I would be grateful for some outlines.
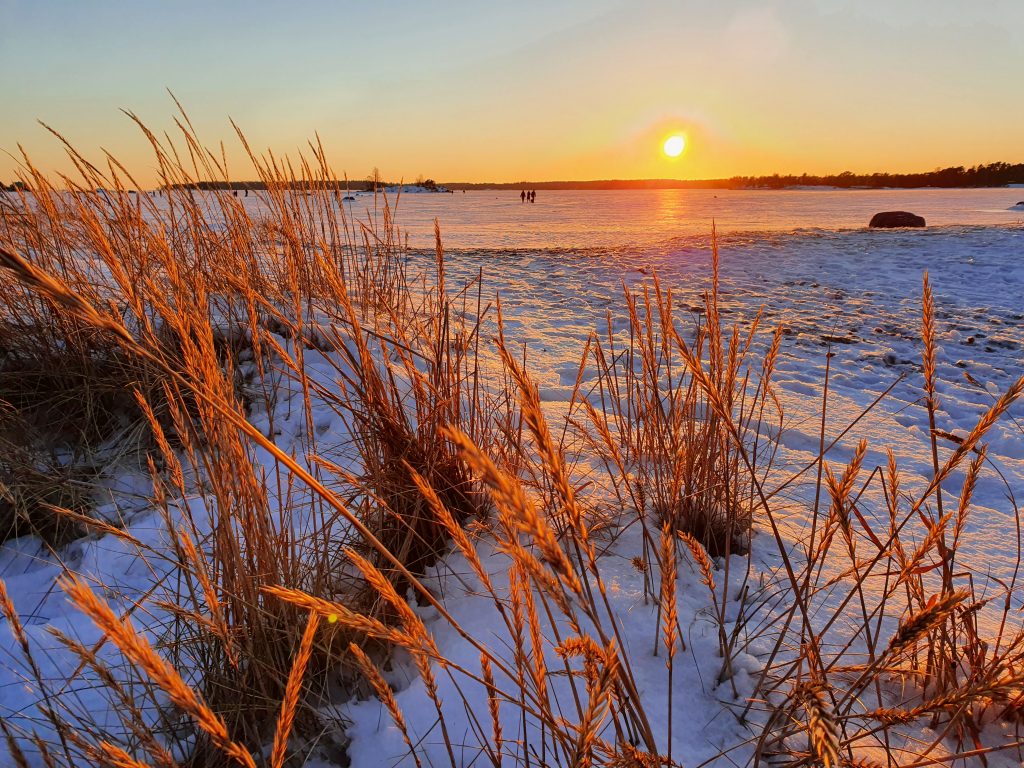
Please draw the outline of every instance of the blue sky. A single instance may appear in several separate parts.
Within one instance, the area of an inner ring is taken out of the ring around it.
[[[145,178],[152,164],[139,133],[118,110],[131,108],[156,130],[172,129],[173,104],[164,89],[173,89],[210,145],[224,139],[241,177],[246,177],[227,118],[235,118],[256,147],[295,153],[318,131],[337,170],[362,178],[376,165],[388,177],[425,175],[450,180],[676,177],[701,178],[745,173],[922,170],[945,165],[1024,160],[1024,2],[941,0],[780,0],[776,2],[569,0],[561,2],[261,2],[0,0],[0,149],[14,153],[20,141],[43,169],[68,169],[58,146],[35,122],[40,118],[60,130],[90,157],[108,148]],[[689,148],[677,161],[658,151],[665,134],[685,133]],[[0,180],[13,176],[14,162],[0,155]]]

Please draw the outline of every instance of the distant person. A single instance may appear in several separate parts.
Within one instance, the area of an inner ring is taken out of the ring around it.
[[[535,190],[531,190],[530,195],[530,201],[531,203],[535,203],[536,197],[536,192]]]
[[[525,203],[527,196],[527,192],[523,189],[521,192],[521,202]]]

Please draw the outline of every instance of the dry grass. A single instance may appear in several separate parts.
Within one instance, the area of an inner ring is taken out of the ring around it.
[[[48,451],[17,441],[0,441],[0,542],[23,536],[34,535],[51,546],[59,546],[82,535],[84,528],[69,516],[53,511],[57,509],[68,509],[79,514],[87,514],[93,507],[92,490],[94,485],[96,470],[77,462],[69,465],[61,460],[52,449]]]
[[[986,469],[985,436],[1024,390],[1024,379],[997,400],[968,436],[947,447],[937,405],[937,324],[927,282],[922,325],[931,479],[911,490],[896,463],[870,467],[871,447],[860,443],[843,469],[827,462],[824,423],[819,457],[797,476],[777,478],[773,465],[782,408],[770,384],[783,336],[725,324],[719,307],[718,254],[700,313],[686,320],[662,283],[623,295],[627,331],[594,336],[585,347],[568,423],[551,425],[525,362],[513,352],[497,312],[493,360],[502,374],[489,382],[481,374],[489,312],[480,282],[448,287],[440,231],[431,268],[416,282],[388,200],[378,224],[352,222],[337,208],[338,184],[318,143],[298,164],[249,154],[267,188],[259,220],[232,194],[193,195],[194,183],[229,180],[223,158],[205,150],[183,114],[178,149],[149,132],[164,189],[162,197],[127,192],[138,185],[112,158],[103,172],[69,148],[81,176],[51,182],[25,161],[24,215],[4,216],[0,229],[2,348],[3,441],[32,432],[17,461],[3,466],[4,495],[8,537],[32,531],[58,546],[89,526],[88,483],[65,461],[69,483],[42,483],[47,455],[32,448],[73,446],[92,459],[105,450],[148,470],[171,549],[161,551],[106,522],[91,531],[123,538],[156,573],[174,574],[138,604],[146,629],[73,574],[61,582],[71,599],[104,633],[99,647],[59,638],[95,677],[124,726],[120,737],[100,730],[42,672],[14,605],[1,588],[0,603],[40,698],[40,715],[52,738],[3,728],[11,758],[20,765],[29,751],[46,765],[299,765],[313,753],[344,759],[343,725],[324,714],[364,680],[395,723],[415,765],[427,763],[381,668],[406,657],[438,712],[437,731],[452,768],[464,761],[447,717],[462,708],[492,765],[673,766],[687,756],[658,750],[673,734],[659,732],[635,670],[644,660],[625,643],[603,555],[614,532],[637,525],[644,543],[636,562],[657,612],[653,649],[666,663],[669,713],[678,706],[671,683],[688,656],[679,617],[679,559],[689,560],[705,586],[722,664],[713,685],[734,688],[732,660],[761,640],[769,646],[751,701],[732,710],[756,735],[741,746],[751,763],[865,766],[880,749],[894,766],[908,728],[931,727],[935,742],[898,763],[922,766],[950,758],[948,747],[981,757],[981,731],[994,719],[1020,720],[1024,701],[1024,635],[1014,629],[1010,594],[983,594],[963,556],[973,491]],[[510,652],[500,654],[457,622],[425,577],[453,546],[466,562],[505,632]],[[817,473],[809,534],[794,553],[780,531],[779,510],[786,487]],[[750,584],[753,530],[768,531],[782,561],[778,580],[758,592]],[[480,655],[478,670],[445,657],[416,603],[424,606]],[[349,427],[350,443],[320,443],[317,419],[326,411]],[[494,574],[478,552],[478,536],[507,559],[508,574]],[[581,475],[573,451],[598,455],[603,471]],[[483,687],[487,711],[471,711],[470,685]],[[518,737],[506,729],[511,708],[522,725]]]
[[[593,336],[588,347],[597,382],[586,392],[578,392],[578,399],[588,418],[582,429],[605,463],[619,503],[634,508],[647,529],[657,530],[666,522],[676,530],[690,534],[715,557],[746,553],[751,528],[760,502],[752,484],[769,472],[773,445],[767,436],[770,424],[782,418],[770,382],[782,334],[779,328],[763,359],[751,362],[751,347],[760,325],[759,315],[745,330],[725,328],[719,313],[717,241],[713,238],[713,288],[704,294],[703,311],[695,316],[692,327],[682,327],[672,293],[655,278],[653,291],[625,292],[624,301],[629,320],[628,338],[616,338],[610,314],[605,338]],[[759,476],[751,479],[750,466],[756,466]]]
[[[319,150],[296,172],[272,159],[251,158],[267,185],[265,218],[254,222],[234,196],[216,195],[203,201],[185,186],[205,178],[226,179],[224,165],[202,149],[185,117],[181,120],[183,152],[149,133],[165,190],[159,197],[128,192],[137,185],[113,159],[104,173],[69,148],[82,177],[51,182],[24,160],[32,198],[20,201],[30,215],[4,218],[5,259],[21,280],[5,280],[0,302],[5,324],[4,414],[48,426],[39,440],[57,450],[69,445],[92,456],[107,445],[151,472],[154,504],[175,533],[176,587],[155,605],[167,615],[163,641],[167,658],[201,683],[203,702],[237,742],[256,750],[272,732],[282,701],[287,699],[298,746],[324,729],[315,707],[327,690],[326,670],[337,670],[338,651],[365,635],[339,636],[309,652],[306,679],[322,681],[299,696],[289,670],[300,640],[295,631],[304,612],[264,594],[265,587],[282,585],[341,595],[359,606],[358,577],[340,557],[340,544],[369,542],[420,573],[443,543],[407,473],[407,464],[432,479],[449,501],[471,492],[452,452],[435,451],[437,428],[468,413],[475,431],[480,408],[468,407],[466,360],[448,357],[465,337],[442,285],[418,307],[403,277],[401,240],[384,202],[385,228],[379,231],[336,216],[337,185]],[[4,499],[11,534],[39,533],[56,546],[93,527],[138,543],[105,524],[88,524],[90,483],[81,483],[81,498],[42,478],[45,463],[8,454]],[[243,418],[255,408],[273,416],[278,399],[296,393],[308,427],[306,448],[324,482],[358,489],[375,507],[349,510],[350,492],[331,492],[262,434],[263,446],[283,461],[270,475],[253,461],[253,429]],[[381,370],[373,381],[355,366],[336,392],[306,378],[303,354],[333,350],[341,364],[371,365],[370,343],[401,344],[421,408],[410,421],[397,375]],[[367,457],[365,478],[331,475],[331,451],[316,449],[312,400],[326,401],[359,427],[357,444]],[[215,764],[225,742],[207,730],[194,739],[190,764]],[[199,491],[207,501],[208,517],[182,516],[178,501]],[[332,504],[295,490],[295,470]],[[292,194],[297,178],[308,180],[317,194]],[[412,326],[440,312],[447,327]],[[157,563],[167,555],[141,546],[140,555]],[[345,515],[368,537],[346,532]],[[281,515],[271,512],[269,497],[280,498]],[[459,519],[476,510],[467,500]],[[387,331],[405,328],[402,339]]]
[[[984,566],[960,554],[968,543],[973,491],[986,466],[985,436],[1024,391],[1024,378],[1017,381],[989,407],[966,438],[953,438],[944,449],[938,422],[935,352],[938,329],[927,275],[923,291],[922,337],[924,382],[923,403],[931,429],[927,451],[934,473],[921,489],[910,490],[890,450],[886,466],[866,467],[866,444],[862,442],[840,474],[819,456],[825,492],[832,501],[826,510],[814,512],[796,589],[785,586],[786,599],[796,596],[762,677],[760,701],[771,702],[769,722],[789,721],[785,727],[765,731],[758,740],[757,755],[793,754],[784,740],[803,730],[810,751],[793,759],[810,763],[821,759],[821,737],[812,726],[823,719],[808,710],[808,690],[827,691],[826,701],[817,696],[833,722],[836,749],[849,763],[880,752],[889,765],[929,765],[985,756],[988,752],[1020,748],[1017,743],[982,748],[982,731],[995,720],[1018,722],[1024,687],[1024,636],[1012,613],[1016,582],[988,581]],[[927,727],[931,736],[915,746],[908,737]],[[1006,486],[1013,519],[1020,520],[1012,489]],[[782,651],[787,644],[805,649],[797,655]],[[814,616],[814,621],[800,619],[798,606]],[[809,713],[806,719],[795,714],[801,707]],[[963,471],[962,480],[952,483],[956,471]]]

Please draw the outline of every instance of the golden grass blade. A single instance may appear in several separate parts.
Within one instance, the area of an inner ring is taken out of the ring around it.
[[[61,578],[60,585],[75,605],[97,625],[131,661],[147,673],[168,696],[172,702],[190,715],[201,729],[208,734],[217,746],[229,757],[244,768],[256,768],[256,764],[247,749],[232,740],[222,719],[210,710],[194,690],[186,684],[177,671],[158,655],[149,643],[137,633],[130,622],[119,620],[106,603],[98,599],[86,583],[77,577],[71,575]]]
[[[288,740],[291,733],[302,687],[303,679],[311,658],[319,620],[317,612],[310,612],[288,679],[275,732],[270,762],[271,768],[283,768],[285,761]]]

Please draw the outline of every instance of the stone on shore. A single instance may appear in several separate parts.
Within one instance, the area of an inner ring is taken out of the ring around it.
[[[915,214],[904,211],[888,211],[878,213],[873,216],[869,224],[870,228],[891,228],[914,227],[925,227],[926,223],[924,218]]]

